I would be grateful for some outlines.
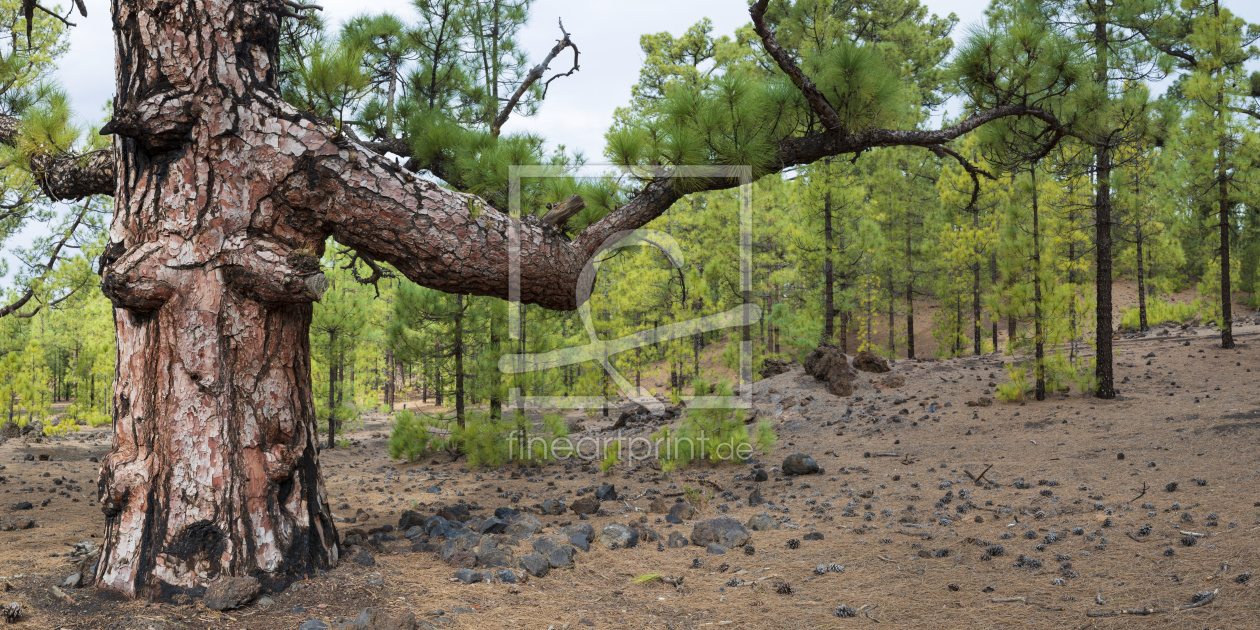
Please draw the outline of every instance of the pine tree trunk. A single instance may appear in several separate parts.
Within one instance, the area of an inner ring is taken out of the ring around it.
[[[980,271],[980,252],[975,250],[976,257],[972,265],[973,276],[972,299],[973,333],[973,353],[977,356],[981,354],[982,347],[981,318]],[[979,210],[975,209],[973,213],[973,230],[979,230]]]
[[[271,196],[293,160],[288,142],[300,135],[301,121],[276,119],[274,89],[279,7],[241,0],[191,0],[183,4],[152,0],[115,0],[113,7],[117,87],[113,121],[102,131],[115,134],[115,205],[109,244],[102,255],[102,288],[116,307],[117,348],[113,451],[102,462],[100,483],[107,530],[95,578],[99,586],[131,596],[164,596],[187,590],[196,592],[216,577],[256,575],[271,587],[337,563],[337,539],[319,469],[308,335],[313,302],[327,284],[317,270],[326,232],[311,233],[299,222],[284,221],[284,202]]]
[[[464,295],[456,295],[456,307],[454,321],[454,343],[455,383],[456,417],[461,428],[465,425],[464,363],[464,333],[463,329]]]
[[[1039,401],[1045,400],[1046,390],[1044,342],[1044,325],[1042,319],[1041,256],[1038,197],[1036,177],[1036,168],[1035,163],[1030,172],[1032,183],[1032,229],[1033,249],[1034,321],[1035,399]]]
[[[1218,160],[1219,166],[1217,176],[1219,184],[1219,223],[1221,271],[1220,280],[1221,304],[1221,348],[1230,349],[1235,347],[1232,331],[1232,294],[1230,272],[1230,218],[1228,192],[1229,176],[1225,167],[1225,156],[1228,150],[1227,142],[1223,139],[1218,150]],[[1218,97],[1218,113],[1223,106],[1223,97]]]
[[[1137,267],[1136,271],[1137,279],[1137,292],[1139,307],[1139,322],[1140,330],[1144,332],[1148,329],[1146,289],[1143,247],[1144,236],[1139,222],[1136,232],[1136,249]]]
[[[1095,171],[1096,183],[1095,216],[1096,237],[1095,242],[1096,295],[1095,374],[1096,382],[1095,397],[1112,400],[1116,395],[1113,372],[1114,359],[1112,333],[1112,228],[1110,179],[1112,166],[1110,148],[1101,144],[1095,151]],[[1107,23],[1101,18],[1095,22],[1094,41],[1099,60],[1095,78],[1102,88],[1108,84],[1107,45]]]
[[[834,299],[835,277],[832,256],[833,240],[831,194],[828,179],[825,183],[828,187],[824,194],[823,212],[824,220],[824,261],[823,265],[824,277],[824,319],[823,342],[832,342],[834,337],[835,303]],[[826,159],[825,164],[829,174],[830,161]]]
[[[907,308],[906,327],[907,325],[907,359],[915,359],[915,327],[912,284],[908,284],[906,290],[905,296]]]

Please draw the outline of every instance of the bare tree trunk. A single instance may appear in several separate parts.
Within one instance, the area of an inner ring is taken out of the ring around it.
[[[1097,147],[1095,154],[1096,179],[1095,216],[1096,237],[1095,241],[1096,295],[1095,374],[1096,382],[1095,397],[1112,400],[1116,394],[1113,371],[1114,358],[1112,336],[1112,228],[1110,182],[1112,165],[1110,149],[1104,145]],[[1107,23],[1100,17],[1095,24],[1094,36],[1096,51],[1100,58],[1095,80],[1104,87],[1108,82],[1106,55],[1107,39]]]
[[[464,364],[464,333],[463,329],[464,295],[456,295],[456,306],[454,322],[454,345],[455,383],[456,417],[458,423],[462,428],[465,424]]]
[[[907,359],[915,359],[915,328],[912,284],[907,284],[905,296],[907,308],[906,327],[907,325]]]
[[[972,264],[973,279],[972,296],[973,336],[973,353],[978,356],[982,350],[980,282],[980,252],[975,250],[976,257]],[[979,209],[973,209],[973,229],[978,231],[979,223]]]
[[[1035,162],[1030,171],[1032,182],[1032,228],[1033,252],[1034,317],[1035,399],[1039,401],[1045,400],[1046,390],[1044,340],[1044,327],[1042,319],[1041,256],[1038,197],[1036,177],[1036,167]]]
[[[834,333],[835,307],[834,294],[835,282],[832,251],[833,242],[831,192],[829,187],[830,159],[824,162],[827,169],[828,177],[824,179],[825,190],[823,207],[824,225],[824,261],[823,265],[824,277],[824,319],[823,342],[833,342]]]

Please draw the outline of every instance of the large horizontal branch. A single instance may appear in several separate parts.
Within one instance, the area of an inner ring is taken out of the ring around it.
[[[359,143],[326,131],[326,148],[308,153],[307,163],[283,182],[278,195],[298,211],[306,210],[338,242],[391,265],[417,284],[447,292],[508,298],[511,259],[509,247],[513,234],[519,235],[520,301],[558,310],[572,310],[578,306],[578,281],[584,267],[598,252],[661,215],[684,194],[675,178],[664,176],[649,180],[637,194],[571,240],[553,226],[513,218],[472,195],[451,191],[402,169],[394,162],[372,151],[366,143]],[[857,153],[872,148],[890,146],[939,147],[988,122],[1011,116],[1033,116],[1060,130],[1059,122],[1048,112],[1024,105],[1009,105],[981,112],[946,128],[935,130],[872,130],[844,136],[826,132],[786,139],[780,143],[775,171],[815,162],[825,157]],[[733,177],[690,182],[688,192],[724,189],[740,185],[740,180]]]
[[[92,195],[113,195],[115,187],[115,164],[112,150],[100,150],[81,155],[57,151],[34,154],[30,159],[33,174],[45,195],[54,200],[77,200]],[[17,118],[0,115],[0,144],[16,146],[21,123]]]

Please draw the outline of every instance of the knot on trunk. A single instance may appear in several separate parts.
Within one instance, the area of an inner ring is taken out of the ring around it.
[[[155,243],[146,243],[128,252],[122,243],[110,243],[101,257],[101,288],[103,293],[116,307],[126,309],[138,314],[153,312],[162,307],[176,292],[175,286],[165,277],[167,270],[165,266],[154,263],[151,259],[160,247]]]
[[[193,111],[191,95],[185,93],[162,92],[151,96],[137,104],[118,108],[112,119],[99,130],[102,135],[117,135],[132,138],[138,142],[141,148],[150,153],[163,153],[181,149],[191,140],[191,131],[197,118]]]
[[[292,304],[319,301],[330,283],[320,271],[319,257],[313,249],[304,247],[292,249],[278,243],[263,241],[255,241],[243,248],[225,254],[222,266],[226,280],[237,291],[245,296],[267,304]]]

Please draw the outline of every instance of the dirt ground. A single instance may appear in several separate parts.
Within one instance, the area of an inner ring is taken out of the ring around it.
[[[66,589],[73,604],[53,596],[52,587],[75,570],[70,553],[79,541],[100,541],[104,518],[95,502],[96,463],[110,445],[104,430],[85,430],[63,439],[9,440],[0,447],[0,530],[0,556],[0,603],[20,602],[26,614],[14,628],[130,629],[205,628],[292,629],[313,618],[331,623],[371,606],[399,614],[412,611],[423,627],[444,628],[1122,628],[1257,628],[1260,621],[1260,324],[1236,327],[1237,350],[1222,351],[1214,330],[1171,328],[1165,334],[1117,341],[1117,400],[1055,394],[1045,401],[977,406],[1004,378],[1001,355],[893,364],[907,385],[879,392],[871,382],[884,377],[861,373],[854,398],[833,397],[799,368],[754,385],[758,415],[773,422],[780,438],[772,453],[750,462],[664,474],[649,466],[624,464],[609,478],[582,463],[551,463],[526,476],[518,466],[471,471],[444,455],[412,464],[388,460],[385,418],[372,416],[352,438],[357,444],[321,454],[335,515],[350,520],[362,509],[367,522],[338,524],[342,531],[397,524],[403,509],[431,512],[463,501],[481,518],[503,505],[527,509],[551,497],[573,502],[581,489],[612,482],[625,500],[605,501],[592,526],[642,520],[664,538],[676,530],[690,536],[696,520],[728,516],[744,521],[763,512],[783,522],[780,529],[752,532],[753,554],[708,555],[702,546],[659,550],[655,542],[628,549],[578,551],[575,567],[517,583],[461,583],[435,553],[414,552],[402,536],[375,549],[374,567],[348,562],[247,607],[219,614],[196,601],[182,604],[116,601],[90,588]],[[671,526],[649,508],[650,489],[671,502],[690,486],[715,496],[689,523]],[[800,451],[817,459],[824,473],[788,478],[777,471],[787,453]],[[562,516],[536,515],[549,534],[580,519],[570,511]],[[681,590],[657,580],[638,584],[631,579],[650,573],[685,577]],[[586,433],[598,436],[615,419],[585,418]],[[1180,610],[1204,590],[1217,594],[1206,606]],[[1161,612],[1091,617],[1090,612],[1149,609]],[[769,504],[749,508],[748,495],[757,486]],[[833,563],[845,570],[814,575],[816,565]],[[840,604],[856,609],[857,617],[836,617]],[[769,480],[752,483],[758,462]]]

